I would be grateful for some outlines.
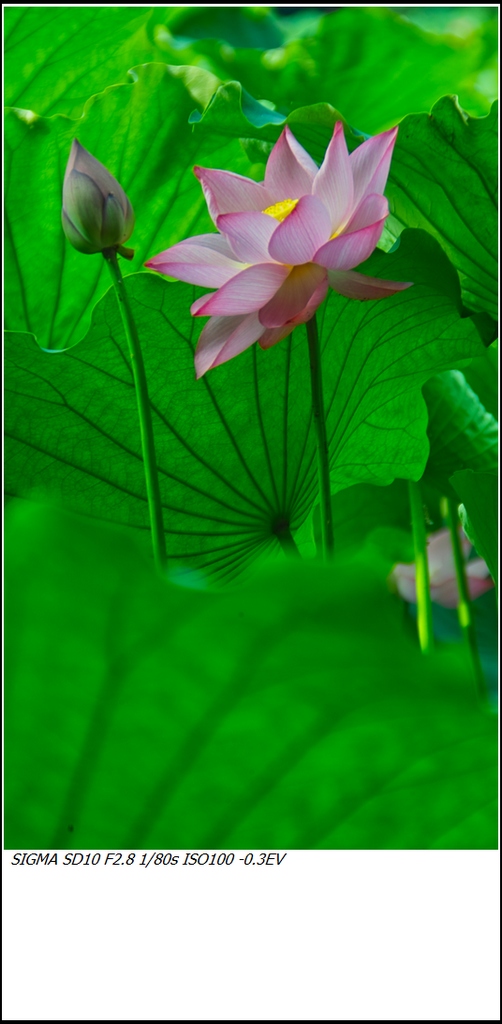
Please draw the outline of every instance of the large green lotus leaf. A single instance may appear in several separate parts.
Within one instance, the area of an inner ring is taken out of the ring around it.
[[[465,531],[475,546],[479,554],[486,562],[496,585],[498,581],[498,533],[499,525],[498,502],[498,477],[494,474],[474,472],[471,468],[454,472],[451,478],[451,483],[462,504],[460,510],[461,520]]]
[[[18,849],[170,849],[399,848],[494,848],[497,842],[497,720],[478,706],[461,647],[448,647],[424,660],[412,631],[403,630],[403,604],[388,592],[378,561],[330,567],[302,562],[279,564],[232,593],[214,594],[181,588],[157,578],[131,539],[84,520],[70,522],[52,509],[22,504],[9,516],[7,537],[6,784],[6,847]]]
[[[295,532],[307,517],[317,497],[316,457],[311,413],[308,353],[304,327],[265,353],[257,345],[195,382],[192,356],[200,327],[188,312],[196,291],[189,285],[170,284],[157,275],[146,273],[125,278],[144,351],[154,423],[168,553],[171,558],[221,579],[231,577],[263,553],[279,551],[276,533],[285,525]],[[413,287],[384,301],[359,303],[331,293],[319,313],[325,399],[333,492],[363,481],[387,485],[397,477],[419,479],[428,457],[427,412],[420,388],[429,376],[477,355],[483,346],[478,331],[489,318],[460,316],[458,278],[439,247],[425,232],[404,232],[399,250],[392,254],[377,253],[363,266],[373,275],[416,282]],[[7,378],[8,492],[17,496],[51,495],[74,510],[147,531],[149,526],[135,397],[127,348],[113,291],[97,305],[90,333],[78,347],[64,353],[43,353],[29,338],[13,335],[7,343]]]
[[[210,137],[216,135],[242,139],[243,144],[251,159],[256,162],[256,177],[263,179],[266,161],[273,145],[277,140],[285,125],[289,125],[297,138],[317,162],[321,163],[333,132],[334,123],[338,120],[344,121],[348,145],[351,150],[363,140],[363,136],[349,127],[342,114],[327,102],[297,108],[287,115],[271,109],[248,93],[238,81],[229,81],[219,86],[202,112],[196,109],[191,112],[190,121],[195,127],[196,134]]]
[[[88,101],[83,118],[74,121],[62,116],[38,118],[12,110],[6,116],[6,323],[9,330],[32,332],[43,348],[67,348],[82,339],[90,323],[93,306],[109,287],[109,274],[101,255],[86,256],[76,252],[65,238],[61,225],[62,182],[73,136],[111,170],[131,198],[137,222],[130,243],[136,251],[132,269],[140,269],[146,258],[187,236],[212,229],[200,185],[192,173],[193,164],[227,167],[244,174],[249,164],[238,141],[195,137],[187,122],[194,101],[184,82],[188,81],[193,93],[200,85],[197,68],[187,74],[180,68],[169,69],[163,64],[150,64],[133,71],[130,82],[110,88]]]
[[[223,79],[238,80],[249,93],[272,102],[286,114],[299,105],[328,102],[344,110],[350,123],[367,132],[374,133],[390,127],[411,111],[427,110],[445,93],[458,92],[463,106],[474,114],[485,114],[496,95],[497,32],[495,24],[472,31],[466,39],[446,40],[417,29],[386,8],[342,8],[318,21],[309,34],[263,51],[242,48],[237,39],[222,41],[207,39],[196,42],[176,38],[176,27],[171,24],[165,31],[159,23],[154,30],[157,45],[164,50],[167,63],[201,64]],[[215,24],[211,34],[224,37]],[[190,30],[179,33],[189,36]]]
[[[147,7],[80,7],[66,6],[51,8],[41,7],[10,7],[5,9],[5,101],[7,105],[31,110],[40,115],[65,114],[71,117],[79,117],[89,96],[123,79],[126,71],[134,65],[162,59],[162,52],[155,44],[148,31],[151,14]]]
[[[485,410],[478,397],[468,385],[463,374],[458,371],[450,371],[431,378],[422,390],[427,404],[429,417],[428,432],[431,448],[426,470],[426,479],[442,493],[454,495],[449,479],[455,471],[470,469],[483,473],[498,473],[498,426],[494,417]]]
[[[388,192],[392,214],[406,226],[425,228],[436,237],[459,271],[466,305],[471,308],[484,310],[497,318],[498,273],[497,252],[498,225],[497,206],[497,173],[498,125],[497,103],[493,105],[490,114],[483,118],[469,117],[457,104],[454,97],[445,96],[433,108],[430,115],[411,114],[401,123],[388,184]]]
[[[469,308],[482,310],[497,317],[497,105],[486,118],[469,117],[458,106],[454,96],[445,96],[435,106],[430,114],[411,114],[400,123],[386,191],[391,212],[386,233],[388,247],[399,234],[403,226],[424,228],[439,241],[460,274],[464,301]],[[247,140],[247,149],[252,159],[266,161],[271,144],[276,141],[285,124],[289,125],[297,138],[317,162],[321,163],[335,123],[342,115],[327,103],[299,107],[278,121],[278,115],[242,92],[241,84],[233,82],[220,87],[202,114],[197,111],[190,116],[197,132],[209,138],[212,134],[241,137]],[[350,150],[362,141],[362,136],[347,128],[345,136]],[[340,105],[345,115],[349,116],[345,107]]]

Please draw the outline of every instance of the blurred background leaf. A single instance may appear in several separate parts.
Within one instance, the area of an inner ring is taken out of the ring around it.
[[[498,344],[496,340],[478,357],[472,360],[471,364],[463,371],[468,384],[477,395],[487,411],[498,420]]]
[[[472,603],[472,611],[478,650],[490,705],[496,711],[499,705],[498,694],[498,611],[496,590],[492,589],[476,598]],[[433,602],[432,609],[434,635],[437,641],[449,643],[465,643],[458,619],[458,609],[446,608]],[[408,610],[411,617],[416,623],[416,605],[409,605]],[[474,549],[471,556],[476,557]]]
[[[479,554],[486,562],[496,585],[498,584],[498,531],[499,527],[498,508],[498,476],[494,474],[474,472],[472,469],[456,470],[451,479],[452,485],[462,503],[460,516],[464,530],[475,546]]]
[[[497,22],[497,12],[495,6],[490,7],[482,6],[455,5],[441,6],[436,5],[424,6],[397,6],[393,9],[407,21],[417,25],[426,31],[441,35],[445,34],[465,38],[474,30],[482,26],[494,26]]]
[[[414,561],[414,551],[408,483],[398,479],[389,485],[380,487],[362,483],[334,494],[331,499],[336,555],[354,555],[359,548],[368,544],[391,563]],[[444,526],[441,508],[441,495],[428,483],[427,474],[420,482],[426,528],[427,532],[435,532]],[[309,531],[318,549],[321,542],[321,527],[319,509],[317,505],[310,519],[299,534],[304,544],[305,557],[312,556],[314,550],[306,548]]]
[[[129,68],[155,60],[203,67],[224,80],[238,79],[250,93],[272,102],[286,113],[300,105],[326,101],[345,110],[350,122],[366,132],[379,132],[412,111],[428,110],[443,93],[459,92],[461,104],[472,114],[485,114],[496,95],[497,39],[496,21],[490,8],[466,8],[461,32],[458,14],[449,22],[458,28],[446,38],[432,33],[430,16],[426,33],[409,21],[426,8],[407,8],[408,18],[389,8],[340,8],[325,14],[315,9],[298,7],[292,17],[283,18],[281,8],[251,7],[153,7],[67,8],[6,8],[6,104],[48,115],[59,113],[78,118],[90,95],[123,80]],[[439,33],[446,27],[435,18]]]
[[[125,278],[144,351],[154,422],[168,555],[219,580],[231,578],[258,557],[280,550],[276,534],[285,526],[296,532],[317,500],[316,464],[308,381],[308,352],[304,327],[265,353],[257,345],[195,382],[192,358],[199,327],[188,311],[196,292],[190,285],[168,283],[159,276],[148,273]],[[363,266],[373,276],[415,281],[413,287],[382,302],[355,303],[331,292],[320,312],[319,324],[333,492],[360,482],[387,484],[397,477],[420,479],[428,457],[427,411],[420,389],[429,376],[470,359],[484,349],[477,328],[483,329],[484,317],[462,317],[457,276],[436,242],[423,232],[404,232],[399,249],[392,254],[376,253]],[[6,425],[8,462],[7,492],[16,496],[52,496],[75,511],[135,527],[148,539],[149,524],[134,389],[122,325],[114,294],[110,291],[96,308],[90,333],[79,346],[65,353],[43,353],[26,335],[7,335],[6,384],[9,394]]]
[[[165,8],[157,8],[155,15],[155,28],[159,29],[163,27],[161,23],[163,18],[170,33],[156,33],[167,42],[171,38],[176,48],[180,48],[190,42],[206,38],[222,40],[233,46],[245,48],[267,49],[280,46],[284,39],[283,25],[274,15],[274,8],[265,6],[229,7],[174,6]]]
[[[236,28],[237,14],[225,25],[227,10],[221,24],[221,9],[215,8],[204,17],[206,39],[188,40],[193,16],[189,8],[185,24],[162,26],[158,23],[153,30],[156,43],[163,50],[168,63],[196,64],[211,71],[223,80],[237,80],[257,98],[272,101],[285,115],[296,107],[325,101],[344,111],[350,123],[365,132],[375,133],[393,125],[411,111],[427,111],[444,93],[458,93],[461,105],[473,114],[484,115],[497,94],[497,29],[495,20],[474,26],[466,36],[442,37],[422,30],[386,7],[360,8],[343,7],[308,22],[298,20],[283,42],[253,44],[263,49],[244,49],[250,45]],[[286,18],[278,21],[279,32],[286,22]]]
[[[353,552],[363,546],[368,536],[375,530],[382,527],[397,530],[402,541],[406,535],[407,541],[406,550],[403,554],[402,561],[408,553],[412,561],[414,557],[411,529],[411,517],[409,507],[408,485],[405,480],[397,480],[389,486],[376,486],[369,484],[357,484],[332,496],[332,510],[335,550],[337,555],[347,552]],[[313,522],[313,529],[316,546],[321,547],[321,526],[319,508],[314,509]]]
[[[7,554],[6,841],[7,848],[152,848],[331,848],[496,848],[497,838],[497,719],[480,709],[458,648],[446,647],[424,661],[413,634],[403,630],[403,605],[386,591],[384,564],[368,557],[334,567],[285,562],[233,594],[206,594],[158,580],[133,543],[117,532],[25,503],[15,503],[9,510]]]

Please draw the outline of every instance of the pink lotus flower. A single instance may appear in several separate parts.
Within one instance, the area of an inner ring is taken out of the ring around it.
[[[195,236],[173,246],[149,260],[145,266],[184,281],[218,289],[196,300],[190,309],[194,316],[211,316],[199,339],[195,359],[197,377],[235,356],[257,341],[265,350],[289,335],[296,325],[309,320],[325,297],[329,286],[346,297],[357,299],[380,299],[411,286],[409,282],[396,282],[369,277],[352,270],[371,255],[380,238],[388,212],[388,203],[383,195],[398,128],[368,139],[349,156],[341,122],[337,123],[320,169],[286,126],[268,158],[264,182],[259,183],[231,172],[197,167],[193,170],[202,185],[209,211],[219,233]]]
[[[450,609],[458,606],[459,598],[451,539],[448,529],[443,529],[429,536],[427,549],[429,570],[431,600]],[[487,565],[480,557],[465,563],[470,598],[475,599],[494,586]],[[399,594],[407,601],[416,603],[415,564],[397,564],[390,577],[396,584]],[[465,559],[469,554],[473,546],[461,530],[461,542]]]

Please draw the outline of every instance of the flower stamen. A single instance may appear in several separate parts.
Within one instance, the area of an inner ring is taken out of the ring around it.
[[[288,198],[271,205],[261,212],[273,217],[281,223],[292,211],[300,200]]]

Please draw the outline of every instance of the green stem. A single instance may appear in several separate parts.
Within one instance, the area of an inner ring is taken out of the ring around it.
[[[155,446],[146,376],[139,338],[119,266],[116,251],[108,248],[103,254],[110,270],[125,332],[132,368],[136,394],[140,428],[142,451],[154,557],[157,568],[161,573],[165,572],[167,562],[163,518],[155,452]]]
[[[309,349],[312,397],[312,406],[317,446],[318,474],[323,555],[326,560],[332,558],[334,549],[334,541],[332,517],[330,476],[329,469],[329,457],[323,397],[321,356],[316,318],[315,314],[306,324]]]
[[[457,503],[450,498],[446,498],[446,517],[451,539],[454,558],[457,585],[459,594],[458,610],[458,618],[465,639],[469,648],[474,677],[477,689],[482,699],[486,699],[486,690],[485,681],[478,650],[472,606],[470,598],[464,558],[458,530],[459,521]]]
[[[275,531],[277,539],[283,551],[287,557],[296,559],[301,558],[298,548],[289,528],[288,526]]]
[[[431,653],[434,648],[434,642],[428,561],[427,554],[427,542],[421,490],[419,484],[409,480],[409,496],[411,509],[415,556],[417,608],[417,621],[419,641],[423,654]]]

